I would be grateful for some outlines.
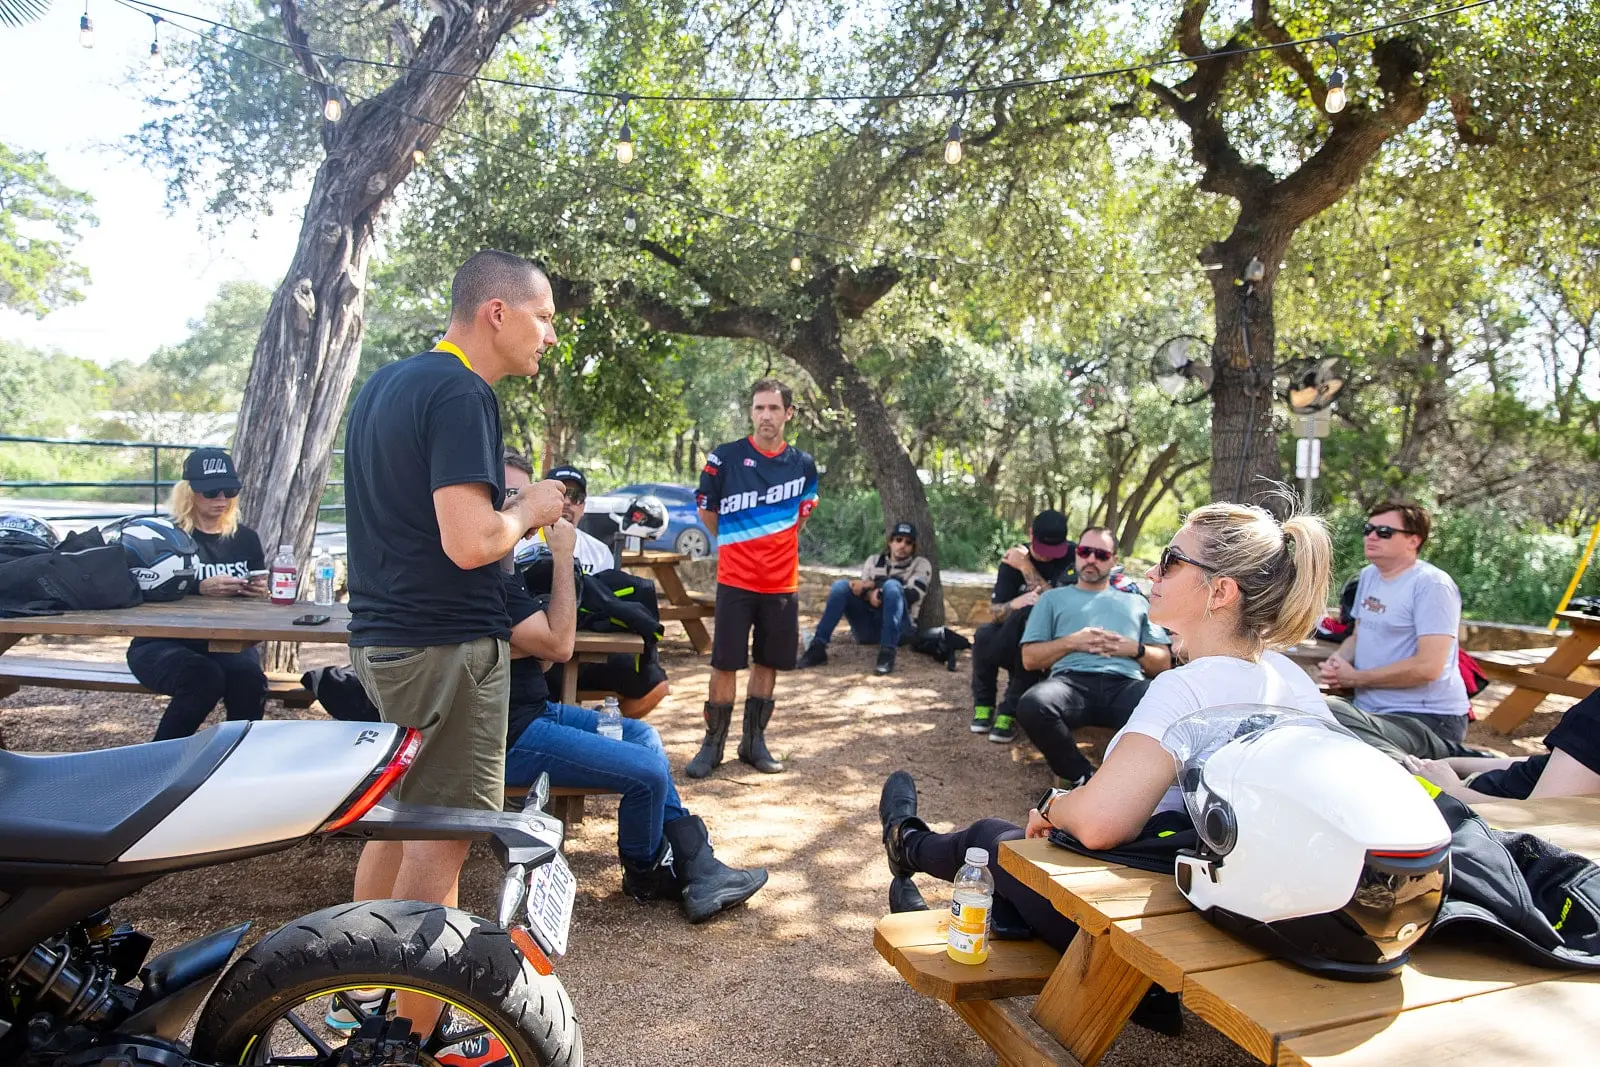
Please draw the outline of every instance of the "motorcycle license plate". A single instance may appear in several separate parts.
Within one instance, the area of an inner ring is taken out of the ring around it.
[[[527,902],[527,911],[531,926],[539,935],[545,947],[557,955],[564,955],[575,899],[576,881],[563,856],[558,851],[551,861],[535,869],[529,876],[529,892]]]

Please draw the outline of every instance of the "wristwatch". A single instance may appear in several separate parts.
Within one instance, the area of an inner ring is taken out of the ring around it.
[[[1142,640],[1138,642],[1136,652],[1134,657],[1136,661],[1142,660],[1146,653],[1146,647]]]
[[[1051,805],[1056,799],[1067,794],[1069,790],[1052,787],[1043,794],[1035,806],[1042,816],[1048,820],[1048,812]]]

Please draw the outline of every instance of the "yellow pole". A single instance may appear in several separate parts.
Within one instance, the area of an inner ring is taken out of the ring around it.
[[[1596,522],[1576,570],[1559,603],[1556,612],[1558,613],[1566,608],[1577,589],[1585,573],[1600,536],[1600,522]],[[1559,619],[1553,616],[1549,621],[1548,628],[1552,633],[1558,628]]]

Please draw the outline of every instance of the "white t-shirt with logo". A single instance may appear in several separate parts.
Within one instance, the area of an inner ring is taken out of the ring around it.
[[[1155,676],[1127,722],[1112,738],[1106,749],[1107,757],[1125,735],[1132,733],[1146,735],[1160,742],[1168,728],[1185,716],[1204,709],[1237,704],[1253,704],[1299,711],[1333,722],[1333,717],[1315,681],[1300,667],[1280,653],[1268,651],[1257,663],[1231,656],[1205,656]],[[1164,795],[1154,812],[1185,810],[1181,792],[1175,784]]]

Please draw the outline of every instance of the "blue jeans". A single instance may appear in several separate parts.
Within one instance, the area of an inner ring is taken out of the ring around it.
[[[530,786],[541,772],[549,773],[551,786],[609,789],[621,793],[618,815],[618,850],[621,855],[645,865],[654,860],[661,846],[663,824],[687,815],[673,784],[669,765],[658,731],[643,721],[623,718],[623,741],[597,735],[598,714],[591,710],[550,701],[545,714],[529,724],[506,754],[506,783]]]
[[[881,607],[875,609],[863,598],[852,594],[848,580],[840,579],[832,584],[814,639],[825,646],[830,643],[833,632],[842,618],[849,622],[852,634],[858,643],[896,646],[910,634],[912,623],[905,601],[903,585],[899,580],[889,579],[881,588]]]

